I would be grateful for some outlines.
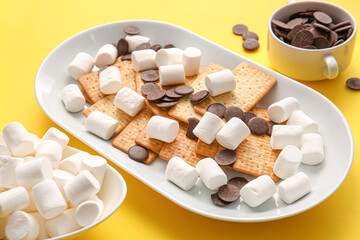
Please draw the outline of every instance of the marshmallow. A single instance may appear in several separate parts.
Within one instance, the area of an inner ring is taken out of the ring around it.
[[[13,188],[1,193],[0,194],[0,217],[3,217],[15,211],[21,210],[25,208],[29,205],[30,201],[28,193],[25,188],[20,186],[20,187]]]
[[[128,44],[128,52],[130,53],[134,51],[135,51],[136,47],[140,45],[141,44],[146,43],[150,43],[150,38],[142,36],[136,35],[132,35],[134,36],[126,36],[125,39],[127,40]]]
[[[287,121],[287,125],[299,125],[302,127],[303,133],[317,133],[319,128],[319,126],[317,122],[316,122],[303,112],[301,110],[297,110],[293,112],[292,113]]]
[[[182,159],[176,156],[175,156],[170,159],[170,160],[167,165],[166,170],[166,178],[181,188],[186,191],[190,190],[195,184],[199,176],[197,170]]]
[[[77,153],[81,152],[83,152],[78,149],[76,149],[72,147],[66,146],[63,151],[62,158],[62,160],[68,157]]]
[[[100,186],[99,183],[95,177],[87,170],[82,170],[79,174],[64,185],[64,189],[65,193],[71,204],[75,206],[95,195],[100,190]]]
[[[4,140],[2,136],[2,133],[0,133],[0,156],[11,156],[11,152],[9,148]]]
[[[75,154],[74,154],[62,160],[59,164],[59,169],[66,171],[74,175],[77,175],[80,169],[81,162],[82,162],[84,158],[91,157],[91,155],[85,152],[80,152]]]
[[[15,170],[17,166],[23,162],[23,159],[6,156],[0,156],[0,187],[8,188],[12,188],[17,186]]]
[[[210,112],[205,112],[201,119],[195,128],[194,127],[193,134],[196,136],[202,141],[208,144],[211,144],[215,139],[216,135],[224,125],[224,124],[223,120],[216,115]]]
[[[240,191],[240,195],[245,203],[251,207],[256,207],[263,203],[274,195],[276,191],[276,186],[273,180],[267,175],[262,175],[251,181],[244,186]]]
[[[308,134],[303,134],[301,147],[300,148],[303,157],[302,159],[302,163],[310,165],[315,165],[321,163],[324,159],[324,151],[323,140],[322,136],[316,133],[306,133]]]
[[[3,128],[3,139],[9,148],[12,154],[12,156],[17,157],[22,157],[28,155],[32,153],[34,149],[34,143],[32,138],[23,125],[17,122],[12,122],[8,124]]]
[[[45,180],[48,180],[52,178],[52,165],[49,159],[44,157],[43,157],[30,161],[26,162],[17,166],[16,169],[16,178],[17,184],[22,186],[28,189],[32,188],[36,184]]]
[[[99,76],[99,80],[100,90],[103,94],[113,94],[117,93],[120,89],[122,85],[121,82],[121,76],[119,68],[115,66],[111,66],[100,72]]]
[[[101,187],[105,174],[107,165],[107,161],[103,157],[97,156],[90,156],[88,157],[83,159],[80,166],[80,171],[87,170],[97,179]]]
[[[131,59],[132,65],[135,71],[138,72],[147,70],[152,69],[157,69],[157,67],[155,61],[156,52],[152,49],[143,49],[145,50],[140,50],[132,52],[131,57]]]
[[[300,126],[294,125],[274,125],[272,129],[271,140],[270,138],[271,148],[273,149],[280,150],[284,148],[288,145],[292,145],[298,147],[298,149],[301,145],[302,135],[302,129]]]
[[[80,226],[85,227],[94,223],[99,219],[102,213],[104,208],[104,204],[103,203],[99,198],[95,197],[81,203],[76,209],[75,214],[75,218],[77,222]]]
[[[281,199],[288,204],[290,204],[294,202],[307,194],[311,191],[312,187],[311,181],[310,180],[308,176],[302,172],[299,172],[281,182],[278,186],[278,193]]]
[[[0,217],[0,239],[4,239],[5,237],[5,227],[6,227],[9,216],[3,216],[5,217]]]
[[[29,133],[30,136],[34,144],[34,145],[33,149],[31,153],[29,153],[29,155],[34,156],[35,156],[38,149],[39,145],[41,141],[38,136],[32,133]],[[28,157],[30,156],[25,156]]]
[[[75,177],[76,176],[66,171],[60,170],[61,169],[57,169],[53,171],[53,180],[57,185],[61,193],[64,198],[64,199],[68,204],[69,200],[67,198],[65,193],[63,187],[66,183]]]
[[[155,57],[157,67],[160,68],[160,66],[168,65],[181,64],[182,64],[183,52],[181,49],[175,48],[169,48],[165,49],[160,49],[156,54],[156,59]]]
[[[232,117],[227,123],[226,123],[224,127],[220,129],[220,130],[216,135],[216,139],[219,144],[228,149],[235,150],[246,137],[250,134],[250,130],[248,127],[241,119]]]
[[[159,77],[160,81],[159,82],[161,86],[174,85],[181,84],[185,82],[185,75],[184,66],[181,64],[178,64],[174,65],[170,65],[160,66],[159,69]]]
[[[301,151],[297,147],[290,145],[288,145],[281,151],[273,167],[273,171],[275,175],[282,179],[285,179],[293,175],[299,166],[302,160],[302,155]]]
[[[116,95],[114,101],[114,105],[129,115],[133,117],[137,115],[143,108],[145,105],[145,98],[133,90],[127,87],[123,87]]]
[[[301,109],[300,108],[300,104],[298,100],[296,98],[292,97],[287,97],[275,103],[271,104],[268,108],[268,112],[271,119],[273,121],[277,123],[281,123],[289,119],[290,116],[293,111]]]
[[[38,210],[42,217],[46,219],[50,219],[55,217],[59,215],[64,212],[67,208],[66,202],[59,189],[59,188],[53,180],[46,180],[35,185],[32,189],[32,194],[34,202]]]
[[[57,168],[62,156],[62,152],[63,150],[60,144],[53,140],[46,140],[42,141],[37,152],[35,156],[35,158],[40,158],[44,157],[49,159],[53,167],[53,168]]]
[[[30,213],[30,215],[32,215],[37,221],[39,225],[39,234],[37,238],[38,239],[40,240],[49,238],[49,236],[45,227],[45,224],[46,220],[37,212],[33,212],[35,213]]]
[[[32,215],[22,211],[16,211],[9,217],[7,225],[5,229],[5,234],[8,240],[18,240],[23,239],[30,240],[34,240],[38,238],[40,228],[37,219],[33,216]]]
[[[205,76],[205,84],[211,96],[215,96],[234,90],[236,87],[236,83],[235,78],[233,74],[229,69],[225,69]]]
[[[223,171],[217,163],[211,158],[204,158],[197,163],[196,168],[198,172],[201,179],[207,188],[211,189],[212,190],[216,190],[221,186],[226,184],[227,182],[227,177]]]
[[[159,116],[154,116],[147,122],[146,132],[149,137],[152,138],[156,139],[169,143],[175,140],[176,137],[179,130],[179,123],[175,120]]]
[[[42,138],[42,140],[52,140],[57,142],[64,150],[70,140],[68,136],[67,135],[56,128],[54,127],[50,127],[52,128],[49,128]]]
[[[185,50],[182,57],[182,62],[184,66],[185,76],[193,76],[199,73],[200,67],[201,56],[201,52],[200,49],[192,47],[189,47],[185,49]]]
[[[85,128],[90,132],[106,140],[110,139],[115,132],[117,127],[118,127],[118,121],[115,119],[97,110],[95,110],[89,115],[88,116],[85,121]]]
[[[25,208],[21,210],[28,213],[34,212],[37,212],[38,211],[34,202],[31,192],[31,190],[27,190],[29,198],[29,205]]]
[[[98,51],[95,58],[95,63],[96,67],[101,68],[107,65],[110,65],[115,62],[116,59],[118,55],[118,51],[117,49],[114,45],[110,44],[106,44],[102,46]]]
[[[49,236],[53,238],[56,237],[75,231],[81,228],[81,226],[76,222],[75,215],[75,210],[76,209],[72,208],[67,210],[62,214],[50,220],[45,223],[45,227]]]
[[[82,110],[84,108],[85,104],[85,99],[78,85],[74,84],[70,84],[66,86],[65,86],[61,92],[61,97],[67,111],[72,112],[78,112]]]
[[[87,53],[81,52],[80,54],[79,52],[70,64],[67,69],[70,75],[75,79],[77,79],[82,76],[86,74],[91,72],[91,71],[94,66],[94,59],[89,55]]]

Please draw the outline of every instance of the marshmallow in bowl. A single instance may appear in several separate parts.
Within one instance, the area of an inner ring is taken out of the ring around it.
[[[78,174],[78,173],[80,169],[81,162],[86,158],[91,156],[91,155],[85,152],[78,152],[60,161],[58,169],[66,171],[74,175]]]
[[[3,128],[2,136],[4,141],[9,148],[12,154],[12,156],[17,157],[22,157],[28,155],[32,153],[34,149],[34,143],[32,138],[28,132],[23,125],[17,122],[12,122],[8,124]]]
[[[160,49],[160,50],[156,52],[156,57],[155,59],[157,67],[160,68],[161,66],[168,65],[182,64],[183,52],[184,51],[178,48],[163,48],[165,49]]]
[[[233,117],[224,125],[216,135],[216,139],[219,144],[224,147],[228,149],[235,150],[246,137],[250,134],[250,130],[246,124],[240,119],[235,117]]]
[[[57,142],[62,148],[63,149],[66,147],[70,140],[68,136],[56,128],[54,127],[52,127],[47,130],[47,131],[43,136],[41,140],[53,140]]]
[[[75,212],[75,218],[77,222],[80,226],[85,227],[97,221],[100,217],[103,211],[104,207],[104,206],[103,202],[96,196],[95,196],[91,198],[90,199],[83,202],[78,205]]]
[[[205,84],[211,96],[217,96],[224,93],[234,90],[236,87],[236,82],[235,78],[233,74],[229,69],[225,69],[205,76]]]
[[[5,229],[5,234],[8,240],[13,240],[26,239],[30,240],[34,240],[38,238],[40,228],[37,219],[32,215],[28,213],[21,211],[17,211],[10,215],[8,222]]]
[[[308,134],[303,134],[301,147],[300,148],[301,151],[303,156],[302,161],[302,163],[310,165],[315,165],[321,163],[324,159],[324,152],[323,139],[321,135],[316,133],[306,133]]]
[[[144,108],[145,104],[145,98],[133,90],[127,87],[122,87],[118,92],[115,97],[114,101],[114,105],[129,115],[133,117],[135,116]]]
[[[0,218],[10,214],[16,211],[24,209],[25,208],[29,206],[30,200],[28,193],[24,187],[19,186],[0,193]]]
[[[193,167],[187,163],[182,159],[176,156],[173,156],[169,161],[166,168],[166,178],[181,188],[186,191],[190,190],[195,184],[199,176],[198,173],[197,169]]]
[[[46,222],[45,225],[46,230],[50,237],[54,238],[77,230],[81,228],[81,226],[76,222],[75,215],[75,208],[70,208],[65,211],[60,215]]]
[[[97,179],[101,187],[105,175],[107,164],[107,162],[105,158],[98,156],[94,156],[90,155],[90,156],[83,158],[80,165],[80,171],[87,170]]]
[[[83,52],[79,52],[81,53],[78,53],[70,64],[67,69],[70,75],[75,79],[77,79],[82,76],[86,74],[91,72],[91,71],[94,66],[94,59],[88,54]]]
[[[0,133],[0,156],[11,156],[11,152],[9,148],[4,140],[2,136],[2,133]]]
[[[250,206],[251,207],[256,207],[260,205],[270,198],[275,194],[276,190],[276,186],[273,180],[267,175],[262,175],[251,181],[244,186],[240,191],[240,195],[246,204]]]
[[[131,53],[134,51],[135,51],[136,47],[140,45],[141,44],[146,43],[150,43],[150,38],[138,35],[129,35],[124,38],[127,40],[128,44],[128,52]]]
[[[21,158],[16,158],[8,156],[0,156],[0,187],[8,188],[12,188],[18,186],[17,182],[16,181],[16,175],[15,170],[16,172],[16,167],[21,164],[24,160]]]
[[[118,92],[121,88],[121,76],[119,68],[115,66],[112,66],[108,67],[99,73],[99,79],[100,91],[104,94],[114,94]]]
[[[201,56],[201,52],[200,49],[193,47],[189,47],[185,49],[182,56],[182,63],[184,66],[185,76],[193,76],[199,73],[200,67]]]
[[[69,202],[68,198],[67,198],[65,193],[63,187],[65,184],[75,177],[76,176],[70,173],[70,172],[58,169],[54,169],[56,170],[53,170],[52,180],[56,183],[59,188],[60,191],[66,202],[67,203]]]
[[[86,130],[105,140],[107,140],[111,138],[115,131],[118,125],[118,121],[115,119],[97,110],[95,110],[89,114],[85,121],[85,126]]]
[[[316,122],[312,119],[306,114],[302,111],[301,110],[297,110],[293,112],[292,113],[287,121],[287,125],[297,125],[301,126],[304,134],[307,133],[317,133],[319,128],[319,126],[317,122]]]
[[[270,138],[271,147],[272,149],[281,150],[287,146],[287,145],[291,145],[295,146],[299,148],[301,146],[302,136],[302,127],[297,125],[274,125],[272,129],[271,140]]]
[[[74,84],[70,84],[66,86],[65,86],[61,92],[61,98],[64,104],[67,111],[70,112],[77,112],[81,111],[84,107],[86,102],[84,97],[78,85]]]
[[[106,44],[102,46],[98,51],[95,58],[95,66],[99,68],[101,68],[105,66],[110,65],[115,62],[116,59],[118,55],[118,53],[117,49],[114,45],[110,44]]]
[[[199,138],[202,141],[208,144],[210,144],[215,140],[216,136],[216,135],[224,125],[224,124],[223,120],[216,115],[210,112],[205,112],[201,119],[197,125],[193,130],[193,134]]]
[[[177,64],[173,65],[168,65],[160,66],[159,69],[159,77],[160,81],[159,82],[161,86],[175,85],[184,83],[185,81],[185,75],[184,66],[181,64]]]
[[[45,227],[45,225],[46,219],[45,219],[37,212],[28,213],[37,219],[37,221],[39,225],[39,234],[37,238],[37,239],[41,240],[42,239],[48,239],[49,237],[49,236]]]
[[[300,104],[298,100],[296,98],[292,97],[287,97],[285,98],[272,104],[268,107],[268,112],[271,119],[273,121],[276,123],[281,123],[289,119],[290,116],[293,111],[301,109],[300,108]]]
[[[227,182],[227,177],[223,171],[220,167],[215,161],[214,159],[210,158],[204,158],[197,163],[196,168],[198,172],[201,179],[207,188],[211,189],[212,190],[216,190],[221,186],[226,184]]]
[[[138,72],[153,69],[157,69],[157,67],[155,61],[156,52],[152,49],[146,49],[142,50],[132,51],[131,57],[132,65],[135,71]]]
[[[163,141],[169,143],[175,140],[176,137],[179,130],[179,123],[175,120],[159,116],[152,116],[150,120],[148,122],[146,128],[146,132],[149,137]]]
[[[288,204],[290,204],[294,202],[310,192],[312,188],[311,180],[309,178],[306,174],[302,172],[299,172],[281,182],[278,186],[278,193],[281,199]]]
[[[291,145],[288,145],[281,151],[273,167],[273,171],[275,175],[282,179],[285,179],[293,175],[299,166],[302,160],[302,154],[299,148],[296,147]]]
[[[62,157],[62,154],[63,150],[60,144],[57,142],[53,140],[45,140],[41,142],[38,150],[35,156],[35,158],[40,158],[44,157],[50,160],[51,164],[52,164],[53,168],[57,168],[60,161]]]

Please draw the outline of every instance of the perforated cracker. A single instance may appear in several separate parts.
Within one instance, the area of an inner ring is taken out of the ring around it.
[[[251,109],[251,113],[252,112],[258,117],[264,118],[266,121],[270,121],[271,120],[269,114],[268,115],[268,110],[263,108],[257,107],[253,107],[255,108]]]
[[[215,139],[211,144],[207,144],[199,139],[198,140],[196,146],[196,153],[207,157],[214,158],[218,151],[219,145],[217,141]]]
[[[136,144],[137,144],[146,148],[158,154],[159,154],[164,144],[164,142],[153,138],[150,138],[146,133],[146,127],[147,126],[143,127],[137,136],[135,140]]]

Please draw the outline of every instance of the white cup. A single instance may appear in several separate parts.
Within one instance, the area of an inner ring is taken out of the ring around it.
[[[355,38],[357,30],[356,20],[348,11],[341,7],[332,3],[316,1],[300,1],[290,3],[276,10],[270,17],[268,25],[268,57],[271,64],[276,70],[290,77],[301,80],[313,81],[325,79],[331,79],[335,78],[348,67],[351,61],[355,44]],[[345,21],[350,21],[353,27],[353,32],[349,38],[344,42],[336,46],[323,49],[306,49],[293,46],[282,41],[274,34],[271,21],[274,19],[287,22],[289,18],[289,16],[297,12],[309,10],[310,9],[316,9],[326,13],[333,19],[333,23],[339,23]]]

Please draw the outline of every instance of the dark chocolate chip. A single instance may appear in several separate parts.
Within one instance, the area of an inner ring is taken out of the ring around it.
[[[144,95],[148,95],[155,91],[161,90],[160,89],[159,85],[158,85],[154,83],[146,83],[142,86],[141,87],[141,91]]]
[[[220,165],[229,165],[233,164],[236,160],[237,159],[237,155],[235,151],[228,149],[224,149],[220,151],[215,155],[215,161]]]
[[[156,104],[159,108],[163,108],[167,109],[172,107],[176,105],[177,103],[177,101],[174,101],[170,102],[161,102]]]
[[[349,25],[351,25],[351,22],[347,21],[343,21],[345,22],[341,22],[337,24],[331,26],[331,30],[335,30],[335,29]]]
[[[142,80],[146,82],[153,82],[159,80],[159,75],[158,71],[154,70],[147,70],[143,72],[142,71],[141,78]]]
[[[281,37],[285,39],[287,39],[288,31],[286,31],[282,29],[278,28],[274,28],[274,32],[276,36]]]
[[[196,118],[189,118],[188,121],[188,125],[187,129],[186,136],[191,139],[197,139],[198,137],[193,134],[193,131],[195,127],[196,127],[200,120]]]
[[[181,95],[176,93],[175,90],[176,89],[170,89],[166,91],[166,96],[170,98],[180,98],[183,96]]]
[[[324,25],[319,23],[314,23],[313,26],[317,28],[321,29],[327,32],[330,32],[331,30],[331,29]]]
[[[360,90],[360,78],[349,78],[346,82],[347,87],[349,87],[351,89],[356,90]]]
[[[178,101],[179,100],[174,98],[170,98],[166,96],[162,98],[161,101],[170,102]]]
[[[290,26],[283,22],[278,20],[272,20],[272,24],[273,24],[278,27],[284,29],[289,30],[290,28]]]
[[[196,93],[192,96],[191,96],[190,100],[193,105],[194,103],[194,105],[199,103],[203,101],[208,98],[209,94],[210,93],[206,90],[202,90]]]
[[[292,40],[295,35],[299,32],[305,28],[304,25],[299,25],[295,26],[289,33],[288,32],[287,39]]]
[[[128,151],[128,154],[130,158],[136,161],[142,162],[148,159],[149,153],[147,149],[143,147],[138,145],[133,145],[135,146],[130,147]]]
[[[175,88],[175,93],[182,95],[187,95],[193,93],[194,89],[190,86],[182,85],[183,86],[179,86]]]
[[[293,38],[291,42],[291,45],[298,47],[302,47],[306,45],[311,45],[313,43],[314,39],[314,37],[312,33],[308,30],[302,30],[296,34]]]
[[[221,186],[218,191],[218,197],[222,200],[228,202],[233,202],[239,199],[240,195],[240,190],[235,186],[230,184],[226,184],[226,185]]]
[[[118,42],[117,44],[118,56],[126,55],[128,52],[128,43],[126,39],[125,38],[121,38]]]
[[[162,48],[163,47],[159,44],[155,44],[150,47],[150,48],[156,51],[156,52]]]
[[[243,43],[243,48],[246,50],[251,51],[255,50],[259,48],[259,43],[256,39],[250,38],[248,39],[246,39]]]
[[[141,50],[150,49],[151,45],[148,43],[143,43],[139,45],[135,48],[136,51]]]
[[[218,193],[213,193],[212,195],[211,193],[211,198],[214,204],[220,206],[225,206],[229,204],[230,203],[222,200],[218,197]]]
[[[242,35],[248,31],[248,27],[246,25],[242,24],[237,24],[233,26],[232,30],[234,34],[238,35]]]
[[[289,29],[292,29],[296,26],[302,24],[303,21],[302,18],[297,18],[293,19],[288,22],[287,21],[287,25],[291,28]]]
[[[175,45],[171,44],[167,44],[163,47],[166,48],[175,48]]]
[[[136,35],[140,33],[140,29],[138,27],[134,26],[126,26],[126,28],[125,26],[123,30],[126,34],[131,35]]]
[[[340,28],[338,28],[334,30],[336,33],[341,33],[339,32],[345,31],[353,28],[352,27],[351,25],[348,25]]]
[[[260,117],[254,117],[250,119],[247,124],[251,132],[252,133],[259,136],[266,134],[267,134],[268,130],[268,125],[267,121]]]
[[[328,15],[326,13],[319,11],[317,11],[313,13],[314,18],[319,22],[323,24],[328,24],[332,23],[332,18]]]
[[[268,130],[266,134],[270,136],[272,135],[272,130],[274,125],[276,125],[276,123],[272,121],[267,121],[268,126]]]
[[[147,96],[147,100],[152,101],[154,101],[159,100],[165,96],[166,91],[162,89],[161,89],[154,91],[150,92]]]
[[[226,107],[222,104],[218,103],[214,103],[208,106],[206,111],[210,112],[216,115],[221,118],[225,118],[224,117],[226,109]]]
[[[257,117],[254,113],[250,112],[245,112],[244,115],[244,120],[243,120],[247,125],[248,123],[248,122],[251,118],[256,117]]]
[[[320,36],[315,38],[314,37],[314,41],[313,44],[316,48],[321,49],[330,47],[329,41],[325,38]]]
[[[125,54],[127,55],[123,55],[121,58],[122,61],[131,60],[131,54]]]
[[[235,117],[239,118],[244,121],[245,120],[245,116],[243,110],[240,108],[236,106],[231,106],[227,108],[224,115],[225,120],[228,121],[233,117]]]
[[[242,177],[233,177],[235,178],[231,178],[228,182],[229,185],[233,185],[237,187],[239,190],[239,192],[242,188],[244,186],[249,182],[248,180]]]
[[[98,70],[99,77],[101,75],[99,74],[110,66],[104,66],[102,67]]]
[[[243,40],[249,39],[252,38],[258,40],[258,35],[256,33],[252,32],[249,31],[249,32],[244,33],[242,36]]]

